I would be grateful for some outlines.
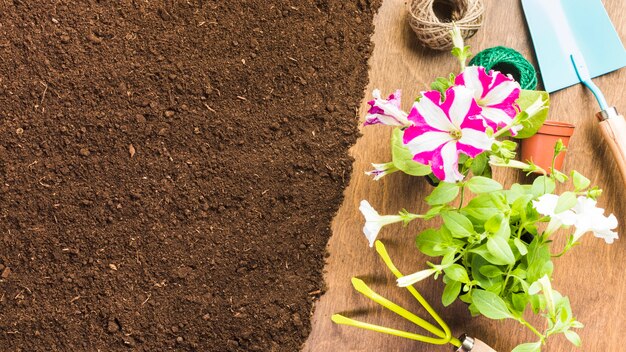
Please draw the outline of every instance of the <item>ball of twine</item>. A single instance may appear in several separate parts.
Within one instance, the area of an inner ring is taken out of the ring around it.
[[[474,35],[481,26],[483,21],[484,6],[482,0],[412,0],[410,7],[410,24],[418,39],[424,46],[438,50],[450,50],[453,46],[452,39],[450,33],[454,22],[461,31],[462,37],[466,39]],[[437,5],[447,6],[452,10],[451,15],[449,20],[442,20],[436,14],[434,8]]]
[[[531,90],[535,90],[538,82],[535,67],[521,54],[513,49],[501,46],[497,46],[483,50],[470,60],[470,65],[483,66],[487,71],[492,70],[499,71],[505,74],[510,74],[520,85],[522,89]]]

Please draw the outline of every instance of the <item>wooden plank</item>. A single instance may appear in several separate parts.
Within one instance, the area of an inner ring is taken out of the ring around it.
[[[326,271],[327,292],[318,302],[313,318],[313,331],[304,347],[304,351],[450,351],[450,346],[430,346],[421,343],[334,324],[329,319],[335,312],[350,312],[361,320],[406,330],[419,332],[419,328],[380,308],[353,291],[349,281],[352,276],[361,277],[380,293],[422,316],[426,314],[404,289],[395,287],[392,277],[382,265],[374,250],[369,248],[361,230],[363,219],[358,210],[359,201],[366,198],[380,213],[394,213],[403,208],[417,213],[426,209],[423,199],[431,190],[423,179],[394,174],[378,182],[371,180],[362,173],[370,168],[369,162],[385,162],[390,160],[389,140],[391,129],[376,126],[363,129],[363,136],[351,150],[355,160],[355,170],[343,204],[333,223],[333,235],[328,246],[329,256]],[[626,311],[626,280],[621,280],[626,264],[626,243],[622,238],[611,246],[588,234],[581,245],[564,257],[555,260],[554,287],[570,297],[575,314],[586,326],[581,332],[584,351],[613,351],[621,349],[623,342],[621,338],[626,325],[622,312]],[[370,60],[370,82],[366,93],[369,98],[372,88],[380,88],[385,94],[397,88],[403,89],[403,107],[407,110],[418,91],[426,89],[434,77],[458,70],[456,62],[448,53],[439,53],[420,48],[407,23],[407,6],[403,0],[385,0],[375,20],[376,30],[373,39],[375,49]],[[593,116],[598,108],[591,94],[580,85],[552,95],[551,119],[575,123],[577,127],[564,166],[565,170],[577,169],[606,191],[600,203],[621,220],[620,233],[626,234],[626,198],[617,169],[602,141],[599,129]],[[510,351],[516,344],[535,340],[534,335],[514,321],[494,321],[484,318],[471,318],[466,306],[459,301],[445,309],[441,303],[442,282],[430,280],[416,285],[451,327],[454,335],[465,333],[478,337],[500,351]],[[534,61],[534,56],[519,1],[510,0],[500,1],[486,1],[486,19],[483,27],[469,42],[475,52],[496,45],[513,47]],[[400,270],[407,273],[422,269],[426,260],[413,245],[415,236],[420,230],[437,224],[416,222],[405,229],[400,226],[385,228],[380,235]],[[623,82],[626,78],[626,69],[595,80],[610,101],[626,112],[626,106],[619,106],[626,98]],[[626,3],[616,0],[607,0],[605,4],[622,38],[626,38]],[[569,351],[575,349],[563,338],[550,339],[547,351]],[[508,184],[524,179],[520,174],[498,170],[496,178]],[[362,103],[360,115],[365,116],[367,97]]]

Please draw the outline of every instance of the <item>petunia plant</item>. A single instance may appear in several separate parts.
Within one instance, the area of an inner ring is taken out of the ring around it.
[[[430,207],[424,214],[415,214],[403,209],[396,215],[381,215],[364,199],[359,207],[366,221],[363,231],[371,247],[384,226],[395,223],[407,224],[417,219],[441,218],[441,226],[424,230],[416,238],[417,249],[432,258],[423,270],[398,278],[397,285],[405,287],[430,277],[441,277],[444,284],[442,302],[446,307],[458,299],[466,303],[471,313],[494,319],[514,319],[537,335],[537,340],[515,347],[514,352],[540,351],[547,338],[556,334],[562,334],[577,347],[582,343],[574,330],[583,326],[573,315],[569,300],[551,287],[554,261],[577,245],[584,234],[589,232],[611,244],[616,238],[617,219],[613,214],[606,216],[596,202],[602,190],[591,186],[590,180],[574,170],[567,174],[552,167],[546,170],[528,161],[515,160],[517,144],[514,139],[527,138],[536,133],[546,119],[549,103],[547,92],[525,91],[510,75],[476,66],[465,67],[470,48],[464,46],[458,30],[453,32],[455,47],[452,52],[459,60],[461,67],[460,74],[436,79],[429,90],[421,93],[408,113],[401,110],[401,91],[396,91],[384,100],[376,89],[364,125],[380,124],[395,127],[391,140],[392,157],[390,162],[373,164],[374,170],[367,172],[376,180],[398,171],[415,176],[426,176],[436,186],[425,200]],[[514,184],[507,188],[492,177],[492,167],[507,167],[538,175],[531,184]],[[527,309],[546,318],[546,323],[538,328],[523,318]],[[554,147],[554,159],[566,149],[560,141]],[[558,236],[567,236],[567,241],[552,241]],[[570,189],[558,194],[557,189]],[[564,243],[559,249],[555,243]]]

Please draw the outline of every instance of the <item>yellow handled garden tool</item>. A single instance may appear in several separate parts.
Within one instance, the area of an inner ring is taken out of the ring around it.
[[[537,56],[545,89],[552,92],[581,82],[591,90],[599,104],[601,111],[596,115],[600,122],[602,134],[615,159],[626,186],[626,123],[623,116],[619,114],[615,108],[608,105],[602,91],[592,82],[593,78],[626,66],[626,51],[601,1],[597,0],[522,0],[522,4]]]
[[[373,301],[390,310],[434,335],[436,337],[431,337],[372,324],[351,319],[339,314],[332,315],[332,321],[338,324],[347,325],[405,338],[436,345],[441,345],[452,344],[455,348],[455,352],[497,352],[480,340],[470,337],[465,334],[458,339],[452,336],[450,329],[447,325],[414,287],[410,286],[406,287],[416,300],[420,303],[439,325],[438,327],[428,322],[409,311],[378,294],[370,288],[361,280],[357,278],[352,278],[352,284],[356,290]],[[382,242],[376,241],[376,250],[386,265],[398,279],[404,276],[396,267],[391,260]]]

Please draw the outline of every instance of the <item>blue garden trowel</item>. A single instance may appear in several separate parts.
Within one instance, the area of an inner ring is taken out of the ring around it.
[[[596,115],[600,121],[601,131],[616,161],[626,186],[626,122],[614,107],[609,106],[600,89],[593,83],[591,79],[626,66],[626,51],[603,5],[601,0],[521,0],[524,11],[535,49],[545,90],[552,92],[580,83],[588,87],[594,95],[602,110]]]
[[[601,0],[522,0],[522,4],[535,49],[545,90],[552,92],[580,83],[579,79],[571,62],[570,55],[577,50],[585,60],[591,77],[597,77],[626,66],[626,52]]]

